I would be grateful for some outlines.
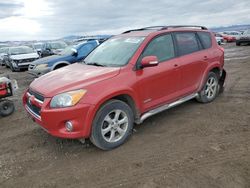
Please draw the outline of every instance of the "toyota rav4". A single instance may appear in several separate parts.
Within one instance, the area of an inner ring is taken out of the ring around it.
[[[194,98],[201,103],[208,103],[214,100],[223,89],[226,73],[224,69],[224,50],[217,43],[213,33],[202,26],[155,26],[127,31],[111,38],[99,46],[86,57],[84,61],[51,72],[33,81],[23,96],[23,103],[26,110],[37,123],[50,134],[57,137],[83,140],[89,137],[94,145],[104,150],[109,150],[119,146],[127,140],[133,129],[133,125],[142,123],[146,118]]]

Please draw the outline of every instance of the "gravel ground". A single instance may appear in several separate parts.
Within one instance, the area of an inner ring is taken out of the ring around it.
[[[218,188],[246,188],[250,187],[250,46],[237,47],[233,44],[225,44],[225,67],[228,73],[225,92],[218,97],[214,102],[206,105],[191,101],[147,119],[142,125],[135,126],[135,131],[127,143],[117,149],[107,152],[99,150],[90,143],[84,145],[75,140],[67,140],[52,137],[45,132],[28,117],[21,104],[21,95],[33,79],[26,72],[12,73],[4,67],[0,67],[0,76],[8,74],[13,78],[17,79],[20,87],[16,95],[11,98],[15,101],[16,111],[12,116],[0,118],[0,187],[134,187],[145,188],[164,187],[200,187],[205,188],[209,187]]]

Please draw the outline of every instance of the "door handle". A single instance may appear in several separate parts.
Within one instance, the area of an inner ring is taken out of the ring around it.
[[[174,64],[174,67],[178,67],[178,64]]]
[[[203,59],[205,60],[208,60],[208,57],[206,56],[205,55]]]

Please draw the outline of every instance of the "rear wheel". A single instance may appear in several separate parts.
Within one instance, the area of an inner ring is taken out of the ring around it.
[[[196,98],[199,102],[204,103],[208,103],[213,101],[217,96],[219,92],[219,88],[220,90],[218,75],[216,73],[212,72],[211,71],[208,75],[208,77],[204,86],[200,92],[198,93],[198,97]]]
[[[91,139],[92,143],[101,149],[105,150],[109,150],[117,147],[123,144],[128,138],[132,131],[133,123],[134,122],[133,118],[133,114],[131,108],[125,103],[119,100],[110,100],[110,101],[103,105],[98,112],[93,122],[92,129]]]
[[[236,40],[236,45],[239,46],[241,45],[241,43],[237,41]]]
[[[0,115],[4,117],[12,114],[13,113],[15,108],[14,107],[14,103],[12,101],[8,100],[2,100],[4,101],[0,101]]]

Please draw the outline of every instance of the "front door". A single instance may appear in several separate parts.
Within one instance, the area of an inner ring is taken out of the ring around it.
[[[175,57],[175,53],[173,41],[171,34],[166,34],[154,38],[144,50],[142,54],[137,63],[139,63],[143,57],[150,56],[155,56],[158,58],[159,64],[158,66],[145,68],[138,70],[135,72],[137,80],[136,88],[139,94],[141,100],[143,111],[147,111],[153,108],[174,100],[178,97],[177,94],[180,83],[180,73],[178,65],[180,63],[176,61]]]

